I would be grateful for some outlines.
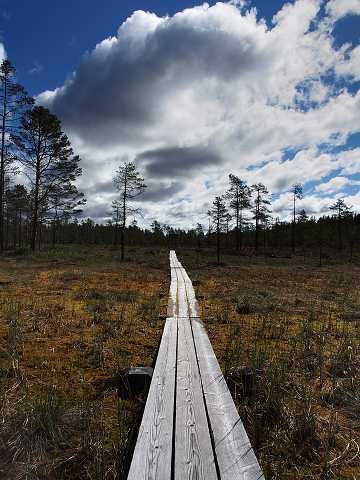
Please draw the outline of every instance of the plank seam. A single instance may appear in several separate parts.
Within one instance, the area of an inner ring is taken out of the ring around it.
[[[210,418],[204,389],[202,376],[199,363],[198,355],[195,341],[194,337],[193,328],[192,322],[190,322],[191,329],[195,352],[196,359],[199,372],[201,388],[206,415],[211,443],[212,447],[215,465],[218,480],[221,480],[221,476],[217,456],[214,436],[213,432]]]
[[[171,456],[172,454],[171,463],[171,480],[175,480],[175,454],[176,432],[176,408],[177,404],[176,400],[177,396],[177,373],[178,365],[177,367],[178,353],[178,320],[174,319],[176,322],[176,350],[175,359],[176,357],[175,366],[175,373],[174,396],[174,405],[173,416],[172,447]]]
[[[211,444],[212,448],[216,472],[218,480],[221,480],[220,469],[218,463],[215,446],[215,442],[208,410],[204,389],[202,376],[200,368],[197,350],[194,335],[192,321],[189,315],[190,324],[192,339],[194,346],[196,360],[199,373],[200,382],[202,395],[203,399],[207,421],[210,439]],[[188,306],[188,311],[191,312],[190,306],[187,285],[182,270],[181,275],[183,279],[185,287],[185,293]],[[193,318],[199,318],[198,316]]]

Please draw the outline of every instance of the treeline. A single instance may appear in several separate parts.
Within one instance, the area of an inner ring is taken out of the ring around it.
[[[34,250],[42,245],[69,244],[93,244],[120,245],[121,259],[125,259],[125,245],[166,245],[173,249],[182,246],[198,248],[216,248],[218,264],[222,250],[226,249],[242,254],[264,254],[279,255],[312,252],[318,252],[321,258],[329,248],[341,252],[346,251],[351,259],[359,238],[360,217],[340,198],[328,207],[332,214],[318,219],[308,216],[306,211],[298,208],[298,201],[304,197],[302,184],[296,184],[291,187],[290,208],[292,213],[290,222],[272,216],[271,196],[266,186],[260,182],[250,185],[235,175],[230,174],[228,187],[224,194],[216,197],[207,213],[208,217],[206,225],[199,223],[191,230],[177,229],[154,220],[150,229],[139,228],[135,219],[141,214],[139,197],[147,188],[145,181],[133,162],[123,162],[114,173],[113,181],[116,198],[109,207],[107,224],[97,224],[91,219],[78,220],[86,200],[84,194],[77,189],[76,181],[82,173],[79,156],[75,155],[68,138],[62,130],[60,120],[46,108],[37,105],[16,80],[16,71],[9,61],[5,59],[0,66],[0,123],[1,127],[0,196],[0,251],[28,247]]]
[[[262,183],[258,183],[248,186],[245,181],[230,173],[229,178],[229,189],[221,196],[216,196],[208,213],[209,219],[208,236],[211,237],[211,231],[216,240],[217,262],[220,263],[221,244],[225,233],[227,237],[234,237],[234,246],[237,251],[242,251],[244,243],[250,252],[257,254],[261,252],[270,253],[276,250],[286,250],[294,254],[300,249],[303,253],[307,249],[319,248],[320,258],[325,249],[336,249],[340,253],[347,247],[352,257],[354,247],[359,239],[360,216],[352,211],[352,207],[347,205],[341,197],[328,207],[333,214],[317,219],[313,216],[309,217],[304,209],[297,209],[297,201],[304,198],[302,184],[294,184],[290,190],[292,221],[282,221],[279,217],[273,218],[271,210],[271,196],[266,186]],[[197,231],[199,235],[204,235],[201,224],[197,224]]]
[[[360,237],[360,215],[352,213],[341,220],[341,249],[339,243],[339,224],[336,216],[324,216],[318,219],[301,214],[297,215],[296,222],[296,245],[295,254],[320,255],[325,256],[340,253],[351,259],[353,252],[358,249]],[[127,246],[165,246],[169,248],[175,248],[186,247],[200,249],[216,249],[217,243],[217,234],[214,224],[209,225],[205,228],[200,224],[195,228],[188,230],[173,227],[154,221],[149,228],[140,228],[134,219],[123,231]],[[220,234],[220,251],[242,255],[250,255],[263,254],[279,256],[292,254],[293,228],[292,223],[276,219],[272,223],[258,231],[258,248],[256,252],[256,232],[255,225],[250,223],[243,227],[242,236],[242,247],[237,250],[237,234],[235,226],[223,229]],[[110,220],[105,224],[97,224],[92,219],[76,220],[63,219],[55,223],[42,223],[39,232],[39,239],[44,244],[58,244],[107,245],[120,246],[121,226]],[[8,248],[24,246],[29,234],[29,226],[26,222],[21,225],[19,221],[14,225],[11,221],[8,225]],[[18,233],[22,230],[22,236]]]

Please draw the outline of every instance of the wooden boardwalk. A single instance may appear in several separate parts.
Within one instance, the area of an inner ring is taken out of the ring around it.
[[[165,325],[149,392],[128,477],[128,480],[257,480],[264,478],[216,358],[204,327],[199,318],[198,307],[193,286],[185,270],[177,258],[175,252],[170,251],[171,280],[168,318]]]

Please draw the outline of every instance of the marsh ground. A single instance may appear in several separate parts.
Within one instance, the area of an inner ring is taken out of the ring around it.
[[[223,371],[230,380],[230,385],[242,418],[264,470],[267,479],[360,479],[360,376],[360,265],[333,261],[319,267],[317,258],[277,258],[224,256],[224,265],[216,267],[212,264],[213,258],[206,253],[198,254],[184,252],[181,256],[194,282],[200,304],[200,313]]]
[[[69,247],[27,255],[8,256],[0,258],[0,393],[1,397],[0,478],[87,478],[92,479],[121,478],[137,421],[141,412],[142,399],[123,400],[109,386],[124,366],[153,365],[163,328],[169,283],[168,253],[166,249],[128,249],[128,261],[120,263],[118,251],[108,247]],[[297,257],[290,259],[224,256],[224,265],[216,267],[210,251],[177,250],[178,256],[193,280],[200,304],[202,317],[223,370],[231,379],[231,388],[240,412],[268,479],[359,479],[359,447],[360,387],[359,377],[360,269],[358,264],[334,263],[319,267],[316,259]]]

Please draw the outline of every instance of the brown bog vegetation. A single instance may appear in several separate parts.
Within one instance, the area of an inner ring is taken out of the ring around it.
[[[245,426],[267,479],[319,479],[354,480],[360,478],[360,270],[358,265],[334,262],[319,268],[317,260],[267,258],[261,257],[226,257],[224,265],[217,269],[213,267],[214,257],[186,255],[182,256],[182,262],[190,267],[189,272],[197,291],[202,317]]]
[[[120,264],[117,250],[98,248],[73,248],[41,253],[26,257],[5,257],[0,260],[0,406],[0,478],[46,479],[51,478],[91,479],[122,478],[126,464],[128,443],[141,410],[143,398],[128,399],[118,395],[117,389],[122,372],[129,365],[152,365],[162,331],[162,306],[167,304],[168,275],[167,252],[142,251],[136,255],[136,262]]]
[[[128,366],[153,366],[165,318],[169,284],[168,249],[129,247],[129,261],[121,262],[118,248],[97,246],[85,247],[69,246],[32,254],[23,253],[0,258],[0,479],[125,479],[146,395],[126,395],[120,385],[123,373]],[[267,479],[359,479],[360,412],[359,347],[360,301],[360,269],[357,263],[335,262],[319,267],[317,259],[299,257],[287,258],[243,257],[224,254],[222,266],[214,266],[214,252],[179,249],[177,254],[193,281],[209,336]]]

